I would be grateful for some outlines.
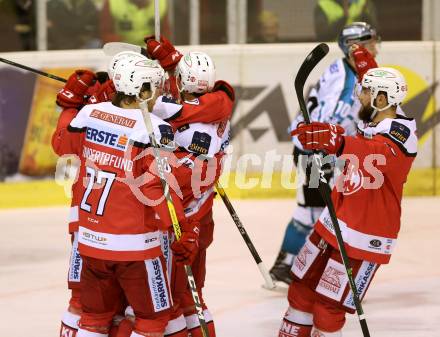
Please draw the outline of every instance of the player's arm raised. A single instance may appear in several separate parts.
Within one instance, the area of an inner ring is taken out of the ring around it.
[[[63,109],[58,120],[56,129],[52,137],[52,146],[56,154],[61,155],[75,153],[77,152],[78,144],[79,140],[78,133],[70,132],[68,128],[72,121],[77,115],[79,111],[86,103],[85,96],[90,87],[95,83],[96,77],[94,73],[88,70],[76,70],[68,79],[65,85],[57,95],[56,103]]]

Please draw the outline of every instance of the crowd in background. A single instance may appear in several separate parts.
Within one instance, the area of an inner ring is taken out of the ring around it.
[[[337,34],[345,24],[355,21],[366,21],[378,27],[383,40],[420,40],[422,25],[422,0],[389,0],[385,2],[376,0],[247,0],[247,43],[309,42],[316,41],[334,41]],[[154,33],[154,0],[47,0],[47,46],[48,50],[98,48],[109,41],[121,41],[137,44],[143,43],[142,36]],[[37,49],[36,34],[36,0],[0,0],[0,52]],[[227,43],[227,1],[200,0],[200,44],[220,44]],[[177,44],[182,45],[189,44],[190,0],[160,0],[162,32]]]

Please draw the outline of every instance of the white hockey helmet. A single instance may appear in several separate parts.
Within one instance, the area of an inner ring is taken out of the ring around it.
[[[129,59],[121,60],[117,65],[112,79],[117,92],[121,92],[126,95],[139,96],[143,83],[150,83],[151,89],[153,92],[158,89],[163,87],[164,71],[160,65],[155,61],[146,58],[144,59]]]
[[[215,66],[213,61],[206,53],[200,52],[189,52],[182,57],[177,66],[177,76],[181,78],[181,86],[180,90],[190,93],[202,94],[211,91],[214,86],[216,74]]]
[[[126,59],[132,59],[143,60],[147,59],[143,54],[137,53],[133,51],[123,51],[114,55],[113,57],[108,65],[108,74],[110,79],[112,79],[114,75],[115,70],[119,62]]]
[[[397,106],[401,104],[406,96],[408,89],[406,81],[403,75],[397,69],[386,67],[381,67],[379,68],[373,68],[367,71],[362,79],[362,87],[370,89],[371,97],[371,106],[378,111],[382,111],[392,106]],[[381,109],[378,108],[373,104],[379,92],[385,92],[387,95],[388,105]]]

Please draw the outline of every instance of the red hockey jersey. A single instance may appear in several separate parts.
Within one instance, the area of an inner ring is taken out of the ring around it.
[[[389,262],[400,229],[401,203],[403,187],[417,152],[417,146],[416,125],[414,120],[401,116],[394,119],[385,119],[378,123],[365,125],[360,123],[358,136],[345,136],[345,144],[342,154],[342,158],[347,159],[344,171],[338,178],[332,193],[332,198],[348,255],[353,258],[384,264]],[[332,223],[326,207],[315,226],[316,231],[328,242],[334,247],[338,247]]]
[[[81,254],[103,259],[124,261],[143,260],[157,256],[161,254],[158,230],[167,230],[171,223],[159,178],[152,173],[156,170],[150,144],[143,120],[141,111],[137,109],[121,109],[108,102],[85,106],[75,117],[72,112],[64,111],[58,124],[57,130],[53,138],[54,149],[57,154],[77,154],[81,160],[79,179],[79,187],[81,199],[79,206],[79,248]],[[174,138],[170,125],[152,115],[153,126],[158,143],[167,144]],[[180,222],[184,219],[183,210],[178,198],[173,197]],[[161,217],[161,223],[154,220],[156,212]]]

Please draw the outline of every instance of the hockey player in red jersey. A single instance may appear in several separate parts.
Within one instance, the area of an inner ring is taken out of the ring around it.
[[[402,190],[417,152],[417,141],[415,121],[396,113],[397,108],[402,102],[407,92],[407,87],[403,74],[392,68],[374,68],[367,71],[362,80],[362,89],[358,96],[362,106],[359,115],[358,134],[354,136],[343,136],[344,129],[338,125],[315,122],[307,125],[301,124],[293,132],[306,150],[318,150],[337,155],[346,160],[344,172],[338,179],[332,192],[332,199],[350,262],[359,297],[363,298],[379,266],[389,262],[400,228]],[[305,337],[311,336],[334,337],[342,336],[342,328],[345,322],[345,314],[355,312],[352,293],[349,287],[345,268],[342,263],[329,213],[326,207],[318,220],[312,233],[299,253],[295,258],[292,270],[294,278],[289,288],[288,296],[289,306],[279,332],[279,337]]]
[[[71,291],[71,295],[68,308],[63,315],[60,330],[60,336],[75,336],[78,329],[78,322],[81,313],[80,298],[80,278],[82,266],[82,259],[78,250],[78,228],[79,212],[78,208],[80,203],[79,184],[77,180],[72,186],[72,197],[71,206],[69,214],[69,233],[72,237],[72,245],[69,263],[68,280],[68,287]],[[57,105],[63,109],[62,115],[68,114],[75,115],[84,105],[88,104],[88,100],[93,96],[102,98],[102,94],[98,94],[99,91],[106,92],[102,88],[108,81],[108,77],[106,73],[102,72],[94,73],[87,70],[76,70],[68,79],[65,85],[57,95]],[[55,149],[59,145],[55,136],[52,144]],[[109,95],[110,93],[107,89]]]
[[[215,67],[212,60],[206,53],[196,52],[190,52],[184,55],[180,54],[168,40],[162,37],[160,43],[147,36],[146,41],[148,54],[160,62],[163,67],[171,73],[171,88],[176,99],[179,104],[174,104],[165,98],[159,99],[153,112],[171,124],[175,132],[175,138],[181,150],[174,152],[178,158],[188,158],[193,164],[192,177],[188,175],[186,181],[180,181],[184,194],[184,204],[187,216],[197,219],[201,223],[200,240],[200,247],[196,258],[192,265],[197,285],[204,309],[205,319],[208,324],[210,336],[215,337],[215,331],[213,319],[203,300],[202,293],[206,271],[206,251],[213,239],[214,222],[212,216],[212,210],[214,194],[212,189],[219,177],[223,152],[229,142],[230,132],[230,121],[235,97],[233,88],[226,81],[215,81]],[[173,295],[179,303],[184,313],[188,330],[192,337],[198,337],[202,335],[190,291],[187,286],[183,268],[174,265],[172,281]],[[167,327],[167,335],[174,335],[178,330],[178,319],[174,319]],[[194,177],[198,177],[203,181],[199,182]],[[182,336],[187,336],[183,331]]]
[[[127,51],[119,53],[114,56],[109,64],[108,73],[104,72],[93,73],[88,70],[77,70],[69,77],[65,85],[57,95],[56,104],[63,109],[63,114],[70,114],[75,115],[84,105],[97,103],[111,101],[115,93],[115,89],[111,79],[118,62],[129,57],[139,59],[146,59],[143,56],[137,53]],[[75,337],[77,330],[81,311],[80,302],[80,280],[82,265],[82,259],[78,250],[78,235],[79,205],[81,196],[78,191],[78,180],[72,186],[72,197],[71,206],[69,214],[69,233],[72,237],[72,243],[68,275],[68,287],[71,291],[71,295],[68,308],[62,318],[60,332],[60,337],[67,335]],[[52,145],[55,148],[59,146],[55,131]]]
[[[361,80],[364,72],[372,67],[377,67],[374,57],[377,53],[377,45],[379,38],[375,28],[364,22],[354,22],[345,26],[340,33],[338,39],[338,45],[345,57],[336,59],[324,72],[315,86],[311,89],[307,102],[311,120],[342,125],[345,130],[345,135],[352,135],[356,134],[357,115],[360,104],[356,96],[356,83]],[[292,279],[291,270],[294,258],[299,252],[313,228],[314,224],[323,210],[325,205],[317,188],[310,187],[311,153],[303,149],[299,141],[294,136],[293,140],[294,144],[293,155],[295,165],[298,171],[297,176],[304,176],[304,181],[297,191],[296,199],[297,203],[292,216],[286,228],[280,251],[273,266],[270,270],[270,274],[275,281],[280,281],[289,285]],[[327,163],[323,168],[327,180],[333,181],[333,165]],[[300,113],[289,128],[294,129],[299,122],[304,120]],[[356,49],[352,48],[356,44]]]
[[[155,215],[159,214],[162,229],[168,228],[171,223],[165,201],[146,208],[134,194],[126,178],[139,178],[143,172],[148,172],[153,161],[151,154],[140,159],[136,157],[149,143],[141,113],[137,106],[139,95],[144,99],[158,88],[162,78],[161,68],[150,61],[146,61],[120,74],[121,81],[116,86],[118,91],[112,103],[103,103],[86,106],[77,114],[64,111],[60,118],[53,142],[57,154],[73,153],[81,157],[80,180],[87,184],[80,184],[82,195],[79,214],[79,249],[84,261],[81,277],[81,300],[82,312],[78,336],[106,335],[120,299],[123,293],[136,312],[135,329],[131,336],[149,335],[162,337],[169,314],[171,303],[163,257],[161,252]],[[185,245],[186,249],[197,249],[197,223],[185,220],[181,206],[175,203],[182,225],[182,238],[173,248]],[[153,201],[160,200],[162,192],[158,178],[154,176],[140,184],[142,195]],[[167,143],[172,137],[171,126],[152,116],[156,136],[160,143]]]

